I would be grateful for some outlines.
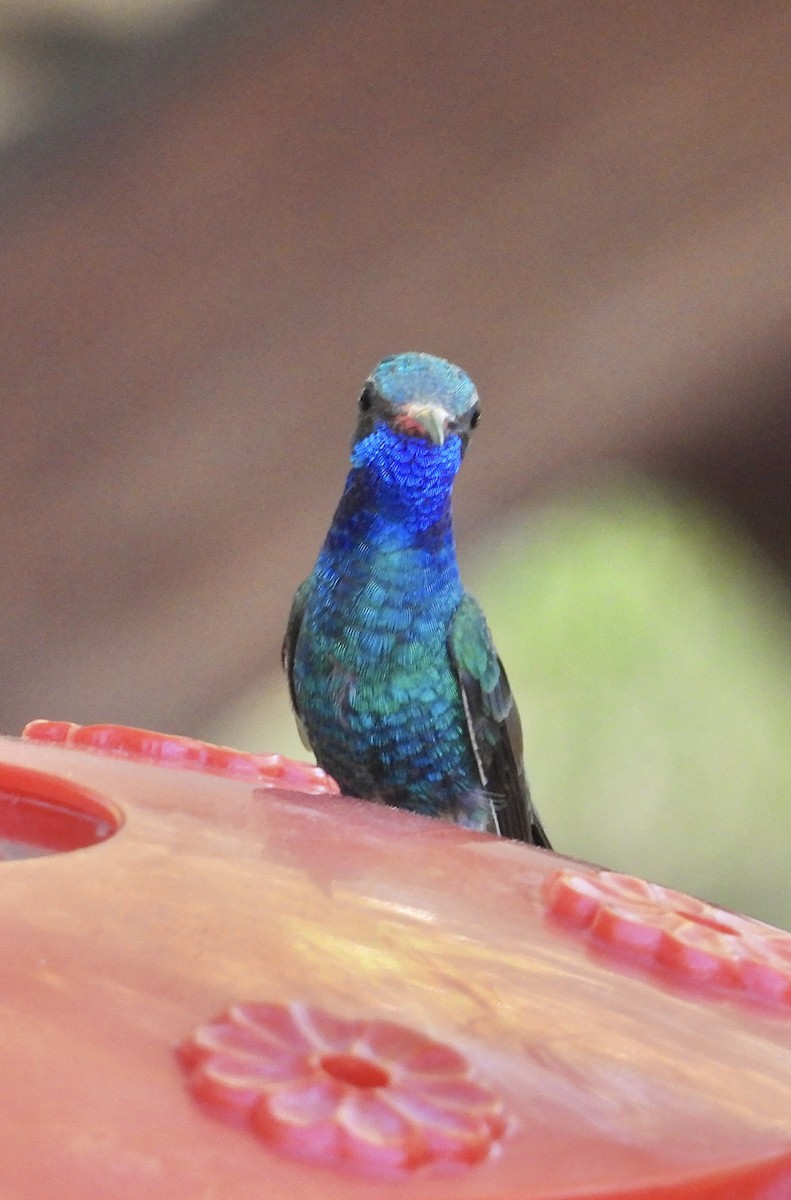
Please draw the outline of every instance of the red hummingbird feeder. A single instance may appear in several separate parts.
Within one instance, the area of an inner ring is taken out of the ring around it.
[[[0,748],[0,858],[3,953],[2,1195],[19,1200],[181,1200],[185,1197],[448,1200],[785,1200],[791,1199],[791,935],[668,889],[433,820],[341,797],[324,772],[271,755],[248,755],[196,741],[122,727],[36,722]]]

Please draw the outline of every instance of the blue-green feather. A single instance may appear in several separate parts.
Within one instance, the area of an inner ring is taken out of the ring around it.
[[[299,638],[294,654],[293,679],[302,721],[316,756],[347,793],[378,798],[432,814],[457,805],[480,782],[470,749],[459,694],[446,649],[448,626],[463,593],[457,565],[450,515],[450,488],[461,458],[458,438],[438,447],[419,438],[404,439],[380,426],[355,448],[344,493],[309,584],[301,625],[310,634]]]

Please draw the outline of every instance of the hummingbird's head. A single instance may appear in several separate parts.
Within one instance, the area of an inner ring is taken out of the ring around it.
[[[440,447],[453,437],[460,438],[462,454],[466,448],[471,432],[480,420],[479,396],[469,376],[460,368],[441,358],[423,353],[409,352],[386,358],[374,369],[366,382],[359,399],[359,414],[353,442],[353,447],[368,437],[380,425],[384,425],[400,438],[409,439],[417,438]]]
[[[405,353],[384,359],[372,372],[360,396],[358,421],[352,444],[351,460],[355,478],[364,478],[373,495],[365,502],[392,518],[391,525],[410,537],[420,533],[449,515],[452,486],[470,436],[479,419],[478,395],[472,382],[463,370],[440,358],[420,353]]]

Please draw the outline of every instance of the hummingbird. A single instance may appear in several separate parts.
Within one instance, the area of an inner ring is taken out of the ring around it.
[[[471,437],[480,420],[480,402],[474,383],[460,367],[432,354],[409,352],[386,358],[371,372],[360,393],[348,478],[315,567],[294,595],[282,651],[291,699],[302,741],[345,793],[549,848],[550,844],[530,797],[524,765],[521,723],[508,681],[481,607],[463,588],[456,556],[451,507],[452,487]]]

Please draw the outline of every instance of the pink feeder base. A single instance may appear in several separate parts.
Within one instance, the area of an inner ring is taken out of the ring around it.
[[[512,843],[338,796],[315,769],[139,730],[49,722],[30,726],[25,741],[0,741],[0,846],[0,911],[3,1014],[0,1195],[19,1200],[172,1200],[216,1196],[232,1200],[400,1197],[427,1200],[790,1200],[791,1189],[791,936],[671,891]]]

